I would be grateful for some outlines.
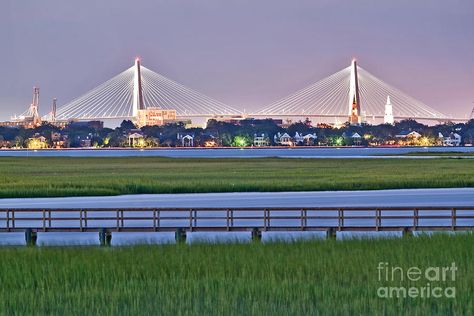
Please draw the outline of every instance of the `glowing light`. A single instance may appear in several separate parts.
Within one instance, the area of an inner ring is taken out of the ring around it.
[[[245,136],[235,136],[234,139],[234,146],[237,147],[245,147],[249,145],[249,144]]]
[[[27,146],[28,149],[40,149],[47,148],[47,144],[46,141],[42,141],[41,139],[33,138],[28,141]]]
[[[213,140],[209,140],[205,142],[204,145],[206,147],[216,147],[217,145],[217,143]]]

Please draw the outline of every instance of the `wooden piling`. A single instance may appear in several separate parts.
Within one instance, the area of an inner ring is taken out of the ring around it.
[[[101,228],[99,232],[99,236],[100,246],[110,246],[111,244],[112,235],[111,232],[104,228]]]
[[[175,238],[176,244],[182,244],[186,242],[187,234],[186,235],[186,230],[183,228],[177,228],[175,232]]]
[[[31,228],[27,228],[25,231],[25,237],[26,245],[32,247],[32,246],[36,246],[37,240],[37,232],[33,231]]]
[[[326,230],[326,239],[331,240],[336,240],[337,236],[337,233],[335,228],[333,227],[331,227]]]
[[[411,228],[408,227],[404,227],[404,229],[402,231],[402,237],[406,238],[407,237],[413,237],[413,231],[409,229]]]
[[[253,228],[251,232],[251,240],[254,242],[260,242],[262,238],[262,231],[257,228]]]

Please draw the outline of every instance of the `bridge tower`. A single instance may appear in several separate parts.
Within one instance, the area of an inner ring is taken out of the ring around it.
[[[51,122],[56,122],[56,118],[57,104],[57,99],[55,98],[53,98],[52,108],[51,115]]]
[[[41,117],[40,117],[38,112],[39,104],[39,88],[34,86],[33,91],[33,99],[28,111],[28,113],[31,118],[34,125],[39,125],[41,122]]]
[[[349,117],[349,121],[351,125],[357,125],[361,123],[361,114],[360,99],[359,84],[357,70],[357,62],[355,58],[353,58],[351,66],[350,86],[349,97],[349,109],[348,113]]]
[[[134,71],[133,94],[133,118],[137,118],[138,116],[138,111],[141,110],[145,109],[143,101],[143,94],[142,84],[141,69],[140,58],[137,57],[135,60]]]

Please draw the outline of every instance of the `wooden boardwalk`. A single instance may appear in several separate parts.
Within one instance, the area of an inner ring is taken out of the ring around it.
[[[325,231],[329,230],[344,231],[443,231],[474,230],[474,207],[459,206],[445,207],[427,207],[349,207],[259,208],[134,208],[112,209],[108,208],[68,209],[0,209],[0,232],[21,232],[28,229],[34,232],[95,232],[103,230],[110,232],[168,232],[180,229],[184,231],[199,232],[251,231],[256,229],[260,231]]]

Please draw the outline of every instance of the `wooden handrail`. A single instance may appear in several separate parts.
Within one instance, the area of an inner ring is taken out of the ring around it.
[[[474,206],[455,206],[435,207],[431,206],[401,207],[277,207],[175,208],[16,208],[0,209],[0,232],[17,232],[30,228],[35,231],[47,232],[52,231],[95,231],[106,228],[111,231],[171,231],[177,228],[182,228],[189,231],[245,231],[258,228],[264,231],[303,231],[335,229],[339,231],[354,230],[364,231],[419,230],[474,230]],[[90,226],[87,222],[92,222],[94,226]]]

